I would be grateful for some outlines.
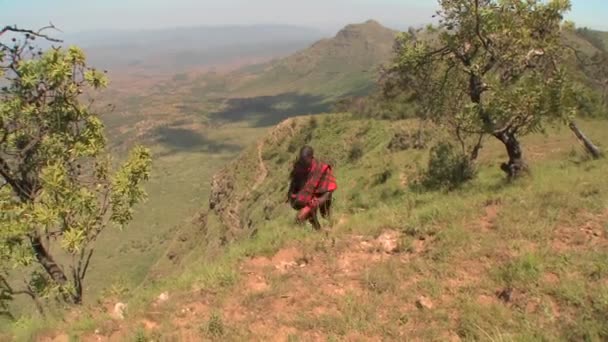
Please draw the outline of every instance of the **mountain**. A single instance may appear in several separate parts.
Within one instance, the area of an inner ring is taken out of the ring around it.
[[[335,97],[354,92],[365,92],[373,83],[377,75],[377,67],[388,60],[391,54],[395,36],[397,32],[383,26],[376,21],[370,20],[364,23],[349,25],[338,32],[333,38],[320,40],[311,46],[288,57],[258,67],[254,69],[250,68],[252,80],[237,88],[238,91],[253,94],[296,91]]]
[[[67,34],[61,37],[68,44],[76,44],[83,47],[90,56],[90,62],[100,68],[124,68],[145,66],[153,70],[172,69],[183,70],[193,66],[204,66],[221,64],[238,58],[243,59],[250,57],[278,57],[288,55],[317,40],[322,37],[322,33],[316,29],[285,25],[253,25],[248,26],[186,27],[157,30],[123,31],[101,31]]]
[[[272,126],[286,118],[302,114],[327,112],[336,100],[346,96],[367,94],[375,87],[379,66],[390,60],[396,31],[389,29],[372,20],[363,23],[348,25],[331,38],[321,40],[289,56],[266,63],[244,67],[227,74],[209,73],[199,78],[195,84],[189,83],[193,88],[191,94],[192,101],[198,101],[202,98],[210,98],[221,104],[209,113],[209,117],[215,120],[234,122],[251,122],[256,126]],[[176,81],[166,86],[170,88],[182,87]]]

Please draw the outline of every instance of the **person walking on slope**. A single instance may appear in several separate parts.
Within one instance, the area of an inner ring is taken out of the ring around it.
[[[299,210],[295,221],[302,223],[308,220],[316,230],[320,230],[321,226],[317,217],[317,209],[320,210],[322,217],[329,219],[332,200],[332,194],[337,188],[337,184],[330,165],[321,162],[314,158],[314,151],[312,147],[308,146],[303,146],[300,151],[299,157],[296,161],[290,174],[290,183],[287,200],[295,210]]]

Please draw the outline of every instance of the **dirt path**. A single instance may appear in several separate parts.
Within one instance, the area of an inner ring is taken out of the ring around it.
[[[224,222],[231,230],[236,231],[240,230],[242,219],[239,215],[241,203],[249,197],[253,191],[257,191],[267,178],[269,172],[263,158],[264,149],[267,143],[276,144],[280,141],[287,139],[295,135],[297,131],[294,119],[287,119],[275,127],[269,134],[267,139],[260,140],[257,145],[258,167],[259,168],[257,176],[252,187],[239,196],[228,206],[226,210]]]
[[[228,216],[231,222],[229,224],[232,230],[240,230],[242,221],[239,213],[241,204],[244,200],[250,196],[252,192],[257,190],[263,183],[266,179],[268,174],[268,170],[264,162],[263,157],[263,151],[265,144],[265,140],[263,139],[257,144],[258,164],[259,169],[258,174],[255,180],[254,184],[250,190],[248,190],[240,196],[238,198],[231,207],[228,208]]]
[[[261,140],[258,144],[257,148],[258,156],[258,165],[260,173],[259,174],[253,186],[251,191],[256,191],[262,184],[266,179],[268,175],[268,170],[264,162],[263,155],[263,150],[265,145],[265,141]]]

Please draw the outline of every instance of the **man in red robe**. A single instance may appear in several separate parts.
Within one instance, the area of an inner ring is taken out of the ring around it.
[[[319,209],[323,218],[329,218],[332,199],[332,194],[337,188],[337,184],[330,165],[321,162],[314,158],[314,150],[309,146],[304,146],[300,151],[299,158],[295,163],[290,176],[291,181],[288,194],[288,200],[293,208],[299,211],[296,218],[299,223],[305,222],[307,220],[312,224],[315,229],[320,230],[321,226],[317,217],[317,209]]]

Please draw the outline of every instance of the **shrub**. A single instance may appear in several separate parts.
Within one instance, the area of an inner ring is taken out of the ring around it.
[[[309,120],[309,128],[313,130],[317,128],[318,126],[318,122],[316,117],[315,116],[311,116]]]
[[[361,142],[357,141],[351,145],[348,156],[348,160],[351,162],[354,162],[360,159],[363,155],[364,154],[363,149],[363,145]]]
[[[207,324],[202,327],[201,329],[205,335],[214,338],[219,338],[225,334],[225,327],[222,318],[220,314],[216,312],[217,313],[212,313]]]
[[[451,190],[474,178],[475,174],[474,166],[467,156],[456,150],[454,146],[449,143],[442,142],[435,146],[430,151],[430,156],[428,166],[422,178],[422,185],[427,188],[432,189],[444,189]]]

